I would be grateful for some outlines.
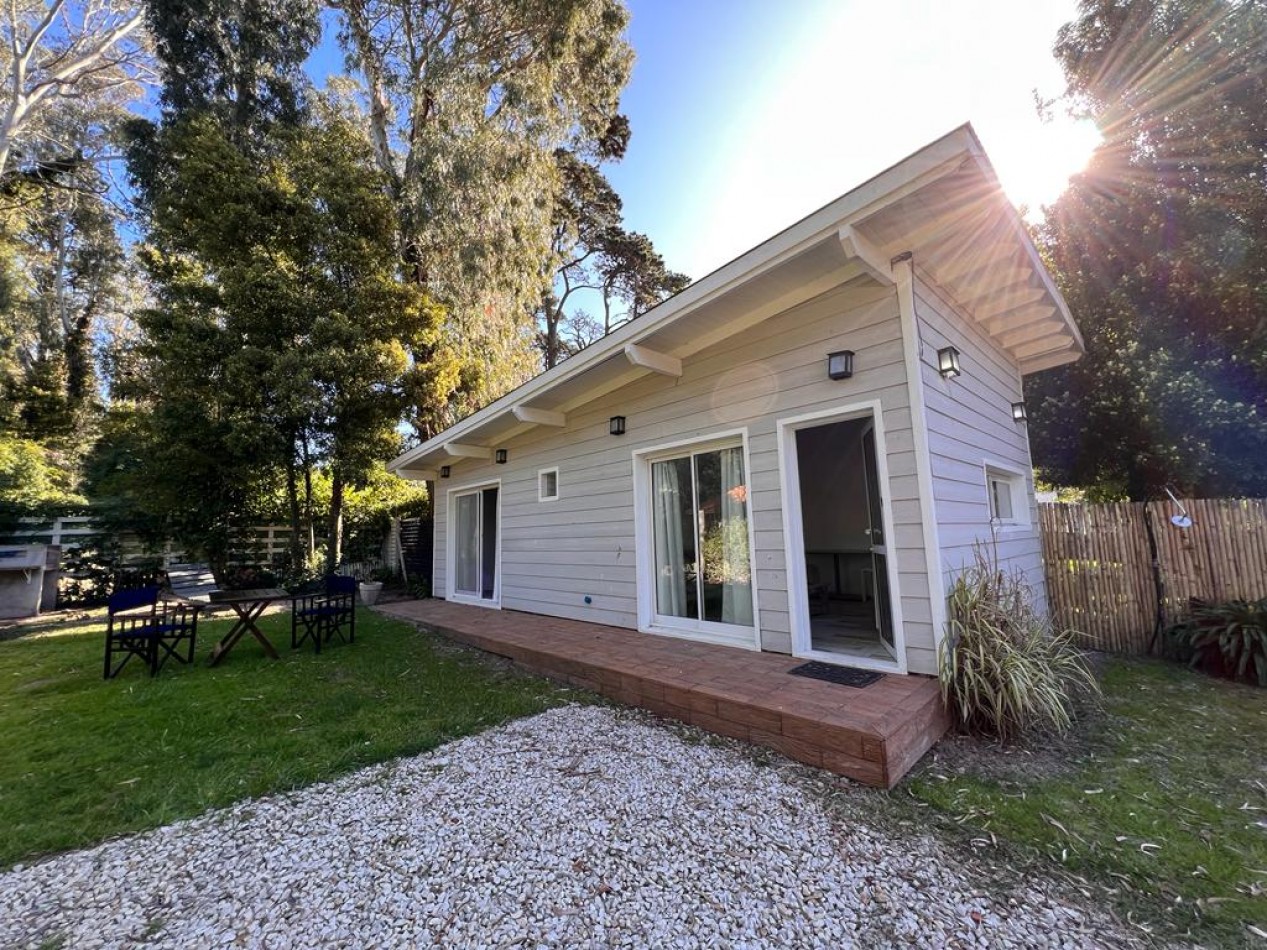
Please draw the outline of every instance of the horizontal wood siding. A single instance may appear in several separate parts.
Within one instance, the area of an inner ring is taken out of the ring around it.
[[[915,307],[923,352],[922,361],[934,495],[943,569],[948,589],[965,565],[971,563],[977,544],[994,553],[1002,567],[1023,571],[1041,609],[1047,608],[1039,524],[1026,426],[1012,419],[1011,404],[1024,399],[1019,365],[938,287],[921,273],[915,283]],[[1029,525],[991,528],[985,469],[987,461],[1023,471],[1029,506]],[[944,380],[936,369],[937,350],[948,345],[960,350],[961,376]]]
[[[915,461],[896,296],[892,289],[847,286],[786,311],[686,359],[680,379],[648,375],[569,413],[565,428],[536,427],[506,442],[508,464],[453,459],[452,477],[436,484],[436,592],[444,594],[449,491],[496,478],[502,479],[502,607],[636,628],[637,614],[633,495],[633,453],[662,444],[746,428],[750,460],[750,514],[754,530],[754,563],[763,649],[790,653],[791,644],[776,426],[780,419],[866,400],[881,401],[896,521],[894,532],[910,649],[931,656],[932,638],[917,505],[902,503],[916,497]],[[856,351],[853,379],[835,383],[826,377],[825,354],[844,346]],[[542,504],[537,495],[537,471],[557,466],[559,500]],[[609,436],[608,418],[616,413],[627,417],[627,435]]]

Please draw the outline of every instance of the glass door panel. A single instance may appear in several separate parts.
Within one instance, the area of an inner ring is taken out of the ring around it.
[[[655,462],[651,465],[653,534],[655,542],[655,612],[663,617],[746,626],[753,624],[750,556],[748,539],[747,490],[741,447],[697,452],[678,458]]]
[[[656,609],[659,614],[672,617],[693,618],[698,616],[698,586],[696,572],[696,534],[694,526],[694,506],[691,459],[687,457],[652,464],[652,513],[655,543],[655,559]]]
[[[456,525],[455,592],[477,597],[480,590],[480,543],[481,539],[480,520],[480,492],[456,496]]]
[[[888,583],[887,562],[888,554],[884,526],[883,509],[878,471],[874,425],[869,424],[864,430],[862,436],[862,455],[867,494],[868,531],[873,568],[873,582],[875,589],[875,622],[882,643],[889,653],[896,656],[896,651],[892,617],[892,608]]]
[[[455,496],[455,537],[454,592],[459,595],[491,601],[497,598],[496,579],[498,527],[498,488],[492,487]]]

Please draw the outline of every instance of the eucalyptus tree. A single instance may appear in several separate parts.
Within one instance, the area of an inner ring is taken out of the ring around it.
[[[368,100],[367,121],[375,156],[397,210],[402,254],[414,280],[450,309],[447,338],[463,362],[459,386],[449,399],[420,414],[418,424],[424,435],[531,374],[537,366],[532,318],[550,282],[550,245],[554,203],[560,187],[554,155],[562,147],[587,158],[621,154],[629,129],[618,111],[619,97],[629,77],[633,54],[623,36],[629,15],[619,0],[337,0],[340,39]]]
[[[1168,484],[1186,493],[1267,495],[1267,293],[1267,18],[1267,5],[1229,0],[1083,0],[1076,19],[1061,30],[1054,49],[1067,75],[1067,107],[1096,121],[1105,139],[1087,169],[1049,210],[1039,238],[1087,340],[1087,356],[1074,365],[1037,376],[1030,386],[1032,439],[1037,463],[1057,482],[1087,487],[1102,495],[1140,498],[1159,493]]]
[[[10,173],[12,164],[33,152],[43,154],[60,141],[46,120],[59,103],[111,95],[111,90],[150,81],[152,65],[143,24],[143,10],[136,0],[9,0],[0,11],[0,69],[4,90],[0,112],[0,181]],[[59,159],[72,157],[64,152]]]

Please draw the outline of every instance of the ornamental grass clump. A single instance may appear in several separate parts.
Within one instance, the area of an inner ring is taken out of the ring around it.
[[[1191,601],[1189,616],[1169,630],[1167,654],[1177,659],[1186,660],[1195,668],[1212,675],[1267,686],[1267,597],[1256,601],[1236,600],[1220,603],[1208,603],[1198,600]]]
[[[1048,729],[1063,734],[1071,726],[1079,701],[1099,696],[1099,687],[1082,651],[1076,645],[1073,631],[1057,629],[1033,607],[1032,595],[1021,572],[1002,570],[979,548],[974,563],[957,579],[950,592],[947,636],[941,646],[940,673],[943,699],[957,726],[968,733],[1012,741],[1030,732]]]

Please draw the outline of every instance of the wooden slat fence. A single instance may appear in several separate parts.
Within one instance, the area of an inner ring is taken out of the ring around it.
[[[1147,653],[1154,645],[1154,631],[1181,618],[1192,598],[1214,601],[1267,597],[1267,499],[1207,499],[1180,501],[1193,523],[1184,529],[1170,522],[1179,509],[1173,502],[1123,503],[1084,505],[1043,504],[1039,506],[1046,579],[1050,605],[1055,623],[1081,632],[1085,647],[1121,653]]]

